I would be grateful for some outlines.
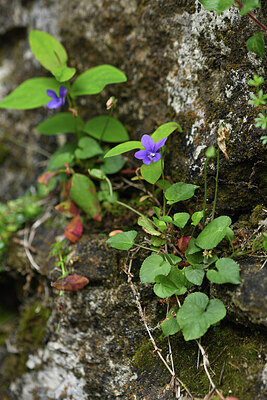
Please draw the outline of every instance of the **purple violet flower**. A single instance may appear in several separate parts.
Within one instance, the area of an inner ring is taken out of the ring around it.
[[[59,90],[59,98],[57,95],[55,91],[49,89],[46,91],[47,95],[51,97],[52,99],[52,100],[48,102],[47,107],[50,109],[55,109],[65,104],[65,97],[67,93],[67,89],[63,86],[61,86]]]
[[[161,158],[161,154],[157,153],[157,152],[165,143],[167,139],[168,138],[165,138],[155,143],[153,139],[148,135],[143,135],[141,139],[141,143],[145,149],[146,150],[141,150],[136,152],[134,155],[137,159],[141,159],[142,160],[144,164],[149,165],[153,160],[153,162],[157,162]]]

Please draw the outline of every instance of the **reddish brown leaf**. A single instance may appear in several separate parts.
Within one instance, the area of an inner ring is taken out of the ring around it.
[[[186,249],[187,251],[189,240],[192,238],[190,237],[183,237],[178,240],[178,247],[181,252],[185,253]]]
[[[80,216],[75,216],[70,222],[65,229],[64,233],[66,238],[72,242],[73,243],[75,243],[81,238],[83,229]]]
[[[55,205],[56,210],[57,210],[69,216],[77,216],[78,214],[78,209],[75,203],[71,200],[67,200],[61,203],[56,206]]]
[[[38,182],[40,183],[44,183],[45,186],[47,186],[50,180],[60,172],[56,171],[50,171],[48,172],[47,172],[38,178]]]
[[[59,290],[74,291],[80,290],[81,289],[89,283],[89,281],[86,277],[75,274],[71,275],[69,275],[56,281],[50,284],[53,288],[54,287]]]

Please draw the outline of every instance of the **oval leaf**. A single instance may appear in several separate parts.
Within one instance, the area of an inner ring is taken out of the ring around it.
[[[104,158],[106,158],[122,154],[126,152],[130,151],[134,149],[144,149],[140,141],[127,141],[129,142],[119,144],[112,149],[110,150],[106,153]]]
[[[89,283],[89,281],[86,277],[74,274],[73,275],[69,275],[56,281],[50,284],[53,288],[54,287],[59,290],[76,291],[81,289]]]
[[[101,221],[101,210],[97,196],[95,186],[92,180],[86,176],[81,174],[74,174],[71,180],[70,196],[73,201],[90,217],[98,221]]]
[[[128,141],[129,137],[128,132],[120,121],[114,118],[108,116],[102,115],[104,116],[98,116],[88,121],[84,127],[84,131],[94,138],[102,140],[106,142],[112,143]]]
[[[36,128],[41,134],[48,135],[52,135],[64,133],[76,133],[83,129],[83,124],[82,120],[78,117],[79,118],[74,118],[73,114],[65,112],[63,112],[54,115],[48,119],[38,125]]]
[[[174,122],[170,122],[162,125],[158,128],[157,129],[151,136],[154,141],[157,142],[163,139],[164,138],[168,137],[171,133],[177,129],[178,129],[179,132],[182,132],[182,128],[181,127],[178,123]]]
[[[133,246],[135,237],[136,237],[137,233],[137,232],[133,230],[131,231],[125,232],[117,234],[106,241],[111,247],[121,250],[127,250],[131,248]]]
[[[110,84],[126,82],[127,79],[124,73],[115,67],[110,65],[102,65],[100,66],[94,67],[81,74],[74,82],[71,89],[71,94],[73,97],[83,95],[88,95],[100,93],[106,85]]]
[[[226,311],[224,304],[220,300],[216,299],[210,300],[205,294],[200,292],[196,292],[191,294],[186,297],[184,302],[177,314],[177,320],[183,332],[184,337],[186,341],[190,340],[197,339],[204,335],[210,326],[211,325],[216,323],[225,317]]]
[[[195,242],[197,246],[203,249],[212,249],[218,245],[225,236],[227,232],[227,228],[231,223],[232,222],[229,216],[222,216],[217,218],[216,218],[207,225],[199,235],[196,240],[196,242]]]
[[[142,216],[138,218],[138,225],[142,227],[146,233],[148,233],[154,236],[160,236],[161,234],[160,232],[156,231],[153,225],[149,219],[144,216]]]
[[[166,199],[168,200],[167,204],[173,204],[180,201],[186,200],[190,198],[194,195],[194,191],[200,187],[192,184],[188,184],[181,182],[179,182],[172,185],[166,190],[165,195]]]
[[[152,255],[148,257],[147,257],[142,264],[139,274],[140,279],[142,283],[151,283],[155,282],[155,280],[156,276],[161,275],[168,275],[171,269],[171,265],[168,262],[164,261],[160,255]]]
[[[53,78],[31,78],[33,79],[26,80],[0,102],[0,108],[17,109],[31,109],[39,107],[47,104],[51,99],[47,94],[45,90],[49,89],[53,90],[58,93],[60,87],[60,83]]]
[[[215,270],[209,270],[207,273],[207,277],[210,281],[215,283],[218,284],[230,283],[235,284],[240,284],[241,282],[239,271],[239,265],[233,260],[229,258],[222,258],[217,261],[215,265],[216,265],[217,271]]]
[[[155,184],[158,180],[160,177],[162,173],[162,167],[161,160],[160,160],[156,162],[152,162],[150,163],[152,164],[148,165],[143,164],[141,167],[141,173],[143,178],[148,182],[152,184]]]

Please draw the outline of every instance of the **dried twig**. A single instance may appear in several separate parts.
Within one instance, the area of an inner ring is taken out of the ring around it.
[[[135,285],[132,281],[132,276],[131,269],[134,256],[131,256],[127,267],[127,260],[124,266],[123,270],[128,277],[127,281],[133,293],[140,317],[145,327],[155,351],[160,359],[168,370],[172,377],[171,381],[168,387],[174,387],[175,383],[175,380],[182,385],[191,398],[193,398],[190,392],[185,385],[176,375],[174,370],[173,363],[171,369],[167,362],[162,355],[161,350],[157,345],[154,339],[148,326],[144,312],[141,305],[140,298],[140,293]],[[178,391],[175,392],[178,393]]]

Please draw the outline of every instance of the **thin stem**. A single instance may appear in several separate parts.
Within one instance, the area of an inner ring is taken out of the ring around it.
[[[109,113],[108,117],[106,121],[103,129],[99,139],[100,144],[102,143],[104,134],[105,134],[107,128],[111,118],[113,114],[114,108],[115,110],[115,105],[112,105],[112,106]]]
[[[215,215],[216,203],[217,199],[218,187],[219,169],[219,147],[217,150],[217,164],[216,175],[216,179],[215,192],[214,197],[213,208],[212,213],[211,220],[213,220]]]
[[[250,13],[249,11],[246,15],[254,21],[265,33],[267,32],[267,28],[260,22],[252,11]],[[241,1],[239,0],[235,0],[235,2],[240,10],[242,9],[243,5]]]
[[[117,200],[114,202],[125,207],[129,209],[138,215],[142,217],[145,217],[146,219],[145,215],[136,210],[130,206],[120,201]]]
[[[204,169],[204,196],[203,213],[203,228],[205,225],[205,216],[206,208],[207,192],[207,170],[208,160],[210,159],[206,158]]]

